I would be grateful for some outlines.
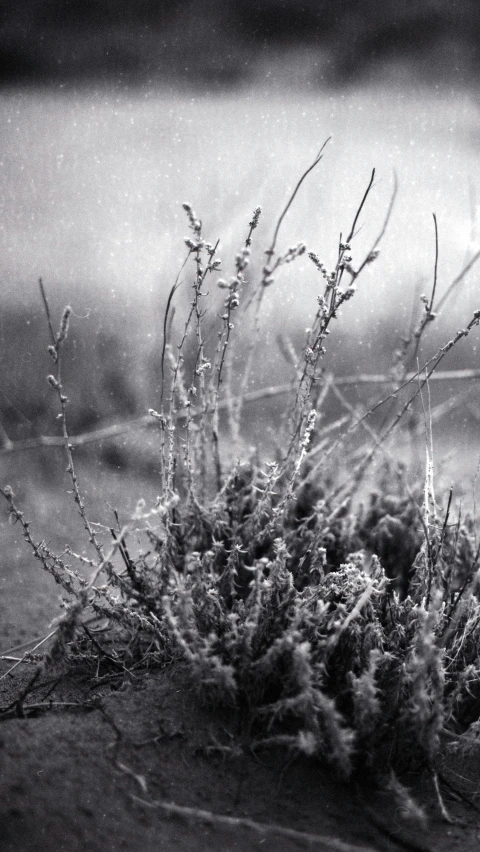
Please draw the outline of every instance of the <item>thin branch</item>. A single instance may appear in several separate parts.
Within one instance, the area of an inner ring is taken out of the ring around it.
[[[413,339],[415,339],[415,344],[414,349],[411,355],[407,360],[404,369],[407,369],[417,362],[421,341],[425,330],[428,324],[435,319],[436,315],[433,311],[433,308],[437,285],[438,273],[439,240],[438,237],[438,226],[435,213],[433,213],[435,240],[434,274],[430,299],[429,302],[425,296],[420,297],[424,304],[424,309],[423,314],[416,328],[413,333]],[[407,344],[407,349],[410,342],[410,340]]]
[[[122,436],[139,428],[146,428],[156,426],[156,421],[148,414],[138,418],[133,418],[95,430],[74,435],[69,435],[69,443],[75,447],[79,447]],[[0,456],[16,452],[21,452],[43,448],[64,447],[64,438],[60,436],[46,436],[42,435],[35,438],[13,441],[0,447]],[[392,381],[391,376],[384,374],[361,374],[335,377],[336,386],[377,385],[389,385]],[[242,397],[243,403],[251,403],[292,393],[292,384],[288,383],[259,389],[245,393]],[[436,372],[429,376],[429,382],[469,380],[480,378],[480,370],[472,369],[459,369]],[[228,399],[219,400],[218,406],[219,410],[226,410],[230,404]],[[404,382],[409,384],[418,374],[411,372],[406,375]],[[178,420],[183,419],[187,414],[183,410],[178,413]],[[401,389],[397,387],[395,394]],[[238,397],[232,397],[234,402]]]
[[[258,289],[254,290],[246,306],[247,307],[255,300],[255,308],[253,328],[246,355],[243,373],[240,383],[240,389],[236,400],[232,398],[230,404],[230,421],[232,425],[232,437],[234,446],[238,445],[238,436],[241,413],[252,368],[254,354],[260,337],[260,311],[266,288],[272,281],[271,275],[282,264],[282,258],[277,258],[276,262],[272,264],[279,232],[283,221],[295,198],[302,184],[306,178],[318,164],[322,160],[323,152],[331,137],[328,137],[320,149],[313,162],[304,172],[298,181],[286,205],[277,222],[270,247],[265,252],[266,264],[263,268],[261,281]]]
[[[355,375],[335,377],[335,384],[342,386],[361,384],[390,384],[392,381],[392,377],[384,374],[360,374]],[[480,378],[480,370],[466,368],[468,369],[449,370],[439,371],[434,373],[429,377],[429,381],[435,381],[464,380]],[[418,376],[418,371],[412,371],[405,376],[405,383],[410,382]]]
[[[480,323],[480,310],[476,310],[467,326],[457,332],[455,336],[442,347],[418,370],[394,389],[391,393],[377,401],[370,409],[355,421],[341,434],[332,442],[322,457],[310,471],[304,482],[311,482],[318,472],[319,467],[324,464],[326,459],[347,442],[360,426],[382,406],[391,399],[397,398],[398,393],[406,387],[423,372],[426,376],[419,381],[419,386],[397,413],[388,426],[379,435],[378,441],[363,458],[350,478],[358,482],[372,461],[378,448],[385,442],[398,425],[405,413],[410,407],[428,381],[432,379],[439,364],[450,350],[476,326]],[[341,491],[341,487],[334,492],[334,497]]]
[[[393,188],[389,204],[382,227],[373,245],[370,253],[375,250],[382,240],[388,227],[395,204],[398,191],[398,178],[395,169],[393,172]]]
[[[480,249],[464,267],[461,271],[451,283],[435,307],[438,313],[453,291],[477,262],[480,258]]]
[[[47,320],[48,325],[53,346],[56,346],[57,340],[53,327],[52,323],[50,310],[44,286],[42,278],[39,278],[38,282],[43,303]]]
[[[47,377],[49,384],[57,395],[59,403],[64,447],[68,463],[67,469],[73,488],[73,499],[77,506],[90,542],[101,560],[103,556],[103,550],[90,522],[87,515],[85,503],[80,491],[74,463],[67,425],[67,408],[68,398],[64,392],[62,382],[62,357],[63,346],[67,337],[72,309],[69,305],[64,308],[58,333],[55,335],[53,331],[49,306],[45,290],[41,282],[40,288],[48,323],[54,342],[48,349],[55,365],[55,374]]]
[[[372,171],[371,177],[361,202],[358,208],[349,234],[346,241],[348,245],[351,241],[355,233],[355,229],[360,215],[372,187],[374,181],[375,175],[375,167]]]
[[[295,198],[302,184],[306,178],[322,159],[323,152],[331,138],[330,135],[323,144],[311,165],[307,168],[298,181],[295,188],[277,222],[270,248],[266,253],[268,257],[271,257],[274,253],[279,232],[283,221]]]
[[[25,653],[25,654],[22,658],[17,660],[9,669],[0,676],[0,680],[2,680],[9,675],[27,658],[28,662],[28,657],[38,650],[42,645],[56,634],[59,628],[56,628],[40,640],[35,646]]]
[[[394,184],[388,208],[381,229],[374,242],[370,250],[363,261],[360,266],[355,272],[353,279],[354,280],[359,277],[366,265],[372,262],[372,261],[377,255],[377,249],[385,234],[389,224],[396,200],[398,192],[398,180],[396,172],[394,172]]]
[[[168,322],[170,306],[174,295],[181,283],[178,279],[190,255],[190,251],[189,254],[185,260],[177,277],[177,279],[171,289],[168,297],[164,315],[163,330],[163,338],[161,360],[161,385],[160,408],[163,404],[165,372],[165,357],[167,344],[168,330]]]
[[[434,275],[432,291],[430,302],[427,310],[430,315],[433,309],[438,277],[438,267],[439,247],[438,228],[437,219],[435,213],[433,213],[434,226],[435,232],[435,254],[434,271]]]
[[[50,701],[46,701],[42,702],[36,702],[22,705],[22,714],[28,714],[28,711],[36,712],[44,710],[45,711],[57,709],[65,710],[78,709],[89,711],[95,708],[92,702]],[[3,706],[0,706],[0,714],[2,718],[7,718],[8,714],[12,714],[17,712],[16,708],[11,705],[7,705]]]
[[[353,294],[350,289],[344,290],[340,288],[347,258],[345,254],[355,233],[356,224],[372,187],[375,175],[373,168],[370,180],[355,215],[346,243],[342,243],[342,234],[340,234],[338,257],[334,271],[329,276],[315,253],[309,253],[310,258],[325,277],[325,290],[320,302],[303,356],[303,365],[298,378],[296,394],[290,418],[294,424],[288,449],[284,459],[284,464],[288,463],[291,454],[297,448],[301,433],[306,424],[307,411],[311,406],[313,388],[322,374],[317,366],[325,351],[323,342],[330,331],[329,326],[332,320],[336,318],[338,309]],[[354,273],[350,272],[352,283],[355,279]]]
[[[158,801],[148,802],[132,794],[132,800],[145,807],[161,810],[168,815],[180,817],[189,821],[195,821],[210,824],[221,825],[232,828],[244,828],[263,835],[275,835],[291,838],[298,841],[321,845],[327,850],[334,852],[375,852],[371,847],[361,846],[343,841],[337,838],[326,835],[319,835],[287,828],[277,824],[260,823],[249,818],[228,816],[197,808],[182,806],[172,802]]]
[[[473,318],[465,328],[458,331],[456,335],[443,347],[419,370],[414,374],[413,378],[418,378],[418,387],[397,413],[389,425],[380,435],[378,441],[367,454],[357,468],[355,475],[360,474],[366,470],[373,459],[377,450],[388,438],[400,422],[405,413],[409,410],[413,402],[421,393],[426,384],[431,380],[438,364],[462,337],[466,337],[474,326],[479,324],[480,318],[480,310],[474,312]],[[351,427],[347,430],[345,438],[351,433],[384,402],[388,399],[388,397],[373,407]],[[344,436],[332,445],[332,449],[342,441]],[[421,376],[422,372],[426,375],[422,380]]]

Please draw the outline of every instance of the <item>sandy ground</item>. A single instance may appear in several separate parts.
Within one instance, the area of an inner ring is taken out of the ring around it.
[[[45,704],[39,711],[25,709],[26,718],[5,718],[0,729],[2,851],[7,852],[124,852],[175,850],[181,852],[271,850],[319,849],[323,852],[368,852],[399,849],[473,852],[480,847],[479,813],[443,784],[446,804],[457,821],[453,826],[442,821],[424,782],[420,778],[410,779],[419,800],[425,802],[430,821],[426,828],[406,822],[386,795],[366,787],[340,784],[315,762],[270,752],[254,753],[238,734],[236,719],[201,706],[189,688],[184,671],[179,667],[157,672],[133,682],[124,682],[119,689],[95,690],[96,683],[66,679],[50,699],[66,702],[96,698],[96,709],[74,711],[42,702],[42,693],[48,692],[48,684],[29,697],[27,704]],[[13,683],[9,678],[3,688],[2,705],[7,704]]]
[[[418,801],[424,804],[429,818],[426,828],[409,822],[386,794],[368,787],[359,779],[355,786],[342,784],[317,763],[275,752],[255,751],[241,732],[235,713],[224,713],[201,705],[191,690],[186,672],[179,664],[132,678],[118,677],[105,681],[70,672],[52,691],[52,683],[40,681],[21,707],[5,710],[31,676],[33,665],[21,664],[9,675],[0,677],[0,852],[170,852],[207,852],[287,851],[308,848],[325,852],[395,852],[400,849],[475,852],[480,848],[480,804],[476,756],[469,767],[449,754],[442,768],[442,791],[447,807],[456,821],[452,826],[441,819],[429,780],[417,776],[406,779]],[[0,651],[4,652],[16,645],[47,633],[50,620],[57,611],[57,590],[22,545],[20,532],[1,517]],[[60,491],[32,489],[23,495],[34,524],[47,524],[53,545],[59,546],[72,531]],[[5,660],[0,663],[3,676],[13,662]],[[106,490],[115,486],[104,481]]]

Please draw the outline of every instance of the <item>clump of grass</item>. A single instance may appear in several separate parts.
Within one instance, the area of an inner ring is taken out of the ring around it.
[[[161,391],[149,413],[158,426],[159,496],[152,506],[140,500],[132,519],[122,527],[115,512],[110,530],[91,522],[78,480],[68,430],[68,398],[62,382],[62,354],[72,310],[66,308],[55,333],[44,287],[42,294],[48,321],[53,369],[48,380],[58,399],[72,491],[82,522],[91,555],[78,556],[71,547],[60,556],[34,536],[9,487],[2,492],[35,557],[61,588],[65,612],[35,678],[58,665],[85,666],[92,673],[113,666],[126,673],[182,659],[204,699],[238,707],[245,730],[256,748],[280,744],[331,763],[344,778],[367,769],[401,793],[401,786],[392,773],[413,765],[427,767],[436,781],[437,762],[445,741],[477,738],[480,689],[478,648],[480,639],[479,554],[473,522],[450,522],[451,492],[443,515],[434,496],[429,439],[424,490],[414,488],[386,443],[403,415],[428,387],[428,379],[449,350],[480,321],[480,312],[408,378],[412,355],[418,363],[420,337],[434,316],[435,279],[431,299],[424,301],[427,315],[403,350],[402,382],[360,416],[354,411],[333,431],[320,422],[329,392],[340,393],[323,368],[330,333],[341,308],[353,297],[363,268],[375,260],[383,231],[364,259],[354,263],[356,227],[373,186],[373,173],[346,239],[340,238],[336,265],[329,271],[314,251],[309,256],[323,282],[302,354],[292,353],[293,369],[291,398],[281,427],[276,456],[268,460],[239,455],[242,403],[261,340],[260,308],[265,294],[281,267],[306,253],[303,243],[277,253],[280,226],[304,178],[321,160],[321,153],[303,175],[280,218],[255,287],[250,252],[261,209],[255,209],[230,275],[217,281],[221,302],[208,309],[208,294],[221,267],[217,243],[204,239],[202,223],[189,204],[183,204],[191,233],[185,240],[191,271],[191,302],[179,332],[172,321],[178,278],[170,292],[165,312]],[[357,502],[364,475],[376,453],[384,453],[385,463],[379,489],[364,508]],[[371,414],[402,391],[408,396],[377,432],[370,424]],[[234,356],[239,324],[251,336],[240,365]],[[349,451],[349,440],[363,428],[370,443]],[[227,409],[227,426],[220,427],[220,413]],[[341,482],[335,469],[350,471]],[[28,687],[20,698],[25,713]]]

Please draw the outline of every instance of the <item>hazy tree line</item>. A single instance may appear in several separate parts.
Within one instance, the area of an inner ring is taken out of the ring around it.
[[[449,46],[451,55],[461,56],[470,71],[475,73],[480,47],[480,7],[477,0],[297,0],[134,0],[26,0],[20,3],[0,0],[0,74],[3,82],[23,80],[112,74],[124,79],[184,74],[226,83],[242,78],[260,50],[302,44],[314,45],[331,56],[330,69],[332,81],[350,79],[369,65],[400,53],[417,56]]]

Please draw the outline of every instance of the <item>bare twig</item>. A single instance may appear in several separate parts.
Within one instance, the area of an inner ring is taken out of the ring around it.
[[[437,312],[441,309],[451,294],[477,262],[480,258],[480,249],[464,267],[461,271],[451,283],[439,301],[436,306]]]
[[[375,168],[372,171],[370,180],[364,193],[364,195],[357,210],[348,236],[346,242],[350,243],[354,236],[357,223],[368,196],[373,185],[374,180],[375,176]]]
[[[309,844],[315,844],[323,847],[327,852],[374,852],[373,848],[350,843],[328,835],[319,835],[287,828],[277,824],[260,823],[249,818],[228,816],[197,808],[181,806],[171,802],[157,800],[152,802],[148,802],[132,794],[132,800],[145,807],[161,810],[168,816],[175,816],[190,821],[195,821],[213,825],[220,825],[232,828],[244,828],[259,834],[286,837]]]
[[[22,705],[22,713],[26,714],[30,711],[35,712],[53,710],[57,709],[62,710],[90,710],[94,709],[94,705],[90,702],[52,701],[35,702]],[[15,707],[11,705],[6,705],[4,706],[0,706],[0,715],[4,718],[15,711]]]
[[[75,448],[102,441],[116,438],[141,428],[149,428],[157,425],[150,414],[137,418],[129,419],[98,429],[69,436],[69,443]],[[64,447],[64,438],[60,436],[42,436],[34,438],[12,441],[7,445],[0,446],[0,456],[18,452],[22,452],[44,448]],[[384,374],[360,374],[335,377],[336,386],[343,387],[361,385],[390,385],[392,381],[391,376]],[[292,393],[292,383],[276,385],[248,392],[243,397],[243,403],[252,403]],[[460,369],[434,372],[429,378],[429,382],[460,381],[472,380],[480,378],[480,370],[474,369]],[[229,403],[228,399],[223,399],[218,402],[218,410],[227,410]],[[418,373],[410,372],[405,376],[405,383],[409,383],[416,377]],[[180,410],[177,416],[180,421],[186,417],[186,411]],[[402,389],[397,387],[395,393]]]
[[[430,313],[433,309],[436,291],[438,276],[438,265],[439,247],[438,230],[438,226],[437,219],[435,213],[433,213],[434,226],[435,232],[435,254],[434,271],[434,275],[432,291],[430,302],[428,306],[428,313]]]
[[[242,407],[246,394],[246,390],[251,373],[254,355],[260,335],[260,311],[266,288],[273,282],[272,274],[282,262],[280,257],[273,263],[278,235],[283,221],[305,179],[322,160],[323,152],[331,137],[328,137],[311,164],[302,174],[277,222],[270,247],[265,252],[266,261],[262,271],[262,277],[257,290],[253,292],[249,304],[255,299],[254,327],[248,347],[238,396],[231,400],[230,409],[231,413],[230,418],[233,433],[232,437],[234,445],[238,443],[238,433]]]
[[[59,399],[62,428],[63,442],[68,462],[67,468],[73,487],[73,497],[77,506],[90,542],[101,560],[103,556],[102,547],[87,516],[86,507],[78,485],[78,479],[76,474],[72,451],[73,447],[70,443],[67,424],[67,407],[68,399],[64,392],[62,381],[61,358],[63,345],[67,337],[72,310],[70,306],[65,307],[62,316],[59,331],[56,335],[53,331],[50,312],[45,290],[41,283],[41,293],[49,326],[53,341],[52,345],[47,348],[55,365],[55,375],[48,375],[48,381]]]
[[[190,251],[183,264],[175,282],[170,291],[167,301],[164,315],[163,330],[163,337],[161,359],[161,384],[160,407],[161,408],[163,404],[165,373],[165,361],[168,333],[168,321],[171,304],[173,297],[181,282],[177,281],[191,253]]]
[[[342,234],[340,237],[337,262],[334,270],[329,274],[316,254],[310,252],[309,257],[325,280],[324,296],[319,297],[318,307],[312,327],[309,333],[303,357],[303,364],[299,374],[295,399],[290,419],[293,424],[292,434],[285,457],[285,463],[287,463],[293,451],[297,448],[301,433],[304,428],[308,410],[311,408],[313,390],[320,377],[319,363],[325,352],[324,342],[330,331],[329,327],[332,320],[336,318],[338,310],[354,293],[355,288],[351,286],[346,289],[340,287],[345,269],[350,274],[352,286],[356,276],[350,268],[351,256],[345,253],[350,250],[350,242],[355,234],[356,225],[372,187],[375,175],[375,169],[373,169],[369,182],[354,217],[346,243],[342,243]]]
[[[267,257],[272,257],[275,251],[277,241],[279,232],[284,219],[290,208],[301,186],[308,175],[312,172],[322,159],[324,151],[332,136],[329,136],[321,147],[316,157],[309,167],[304,172],[298,181],[286,205],[277,222],[272,241],[269,249],[266,253]]]
[[[38,649],[56,633],[58,628],[56,628],[36,643],[34,647],[29,650],[25,653],[23,658],[20,659],[5,672],[0,676],[0,680],[2,680],[13,672],[21,663]]]
[[[394,184],[388,208],[381,229],[368,253],[358,269],[353,273],[353,280],[355,280],[362,272],[366,265],[375,260],[378,255],[378,247],[384,236],[388,227],[395,204],[398,191],[398,181],[396,173],[394,171]]]
[[[53,327],[52,323],[50,310],[42,278],[39,278],[39,287],[45,311],[50,334],[51,340],[54,347],[56,346],[56,336]]]
[[[437,317],[433,310],[434,302],[436,293],[438,274],[439,238],[438,237],[438,226],[435,213],[433,213],[434,228],[435,234],[435,248],[434,273],[430,300],[425,296],[420,297],[424,303],[424,311],[417,328],[413,334],[415,340],[415,344],[413,352],[405,369],[408,369],[408,366],[416,363],[420,347],[422,337],[427,326],[431,322]]]

